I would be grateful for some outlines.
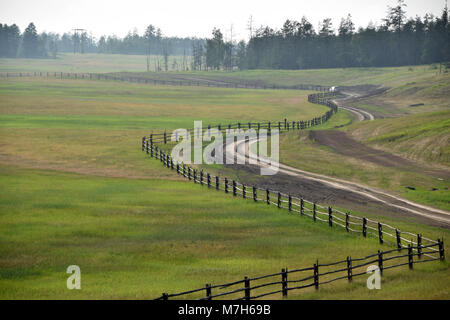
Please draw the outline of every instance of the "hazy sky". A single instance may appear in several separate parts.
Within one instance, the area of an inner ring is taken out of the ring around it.
[[[0,22],[9,24],[17,23],[22,32],[31,21],[35,23],[39,32],[50,31],[61,33],[69,31],[74,28],[82,28],[96,36],[115,34],[122,37],[135,28],[141,35],[149,23],[162,29],[164,35],[173,36],[186,36],[209,37],[214,26],[220,28],[228,39],[232,23],[234,38],[247,39],[249,35],[247,26],[250,15],[252,15],[254,28],[263,25],[269,25],[274,28],[280,28],[286,19],[300,20],[304,14],[316,29],[320,20],[328,17],[332,19],[334,28],[338,27],[341,18],[351,13],[356,26],[366,26],[370,22],[379,23],[386,14],[387,6],[396,4],[396,0],[294,0],[226,0],[222,1],[208,0],[149,0],[143,1],[131,0],[12,0],[0,0]],[[408,16],[423,15],[428,12],[439,16],[446,0],[406,0]]]

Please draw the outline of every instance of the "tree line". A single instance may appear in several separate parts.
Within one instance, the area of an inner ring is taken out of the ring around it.
[[[166,61],[169,55],[191,56],[192,52],[193,42],[197,43],[204,44],[204,39],[191,38],[169,37],[164,36],[161,30],[152,25],[148,26],[144,34],[139,35],[136,30],[128,33],[125,37],[121,38],[114,36],[102,36],[97,40],[90,34],[84,31],[80,31],[68,32],[61,35],[56,33],[38,33],[34,23],[30,23],[22,34],[19,28],[16,24],[10,25],[0,23],[0,57],[6,57],[13,58],[17,57],[34,58],[56,58],[58,52],[91,53],[129,54],[144,55],[162,55]]]
[[[196,55],[203,54],[203,66],[200,62],[194,68],[213,69],[299,69],[349,67],[377,67],[424,64],[444,62],[450,61],[450,26],[448,22],[448,10],[446,4],[441,16],[436,17],[428,13],[424,17],[406,18],[405,4],[404,0],[399,0],[396,6],[388,8],[387,15],[378,27],[370,24],[365,28],[359,28],[357,31],[350,15],[342,19],[336,31],[333,26],[331,19],[327,18],[322,21],[318,30],[304,17],[299,21],[287,20],[279,30],[275,30],[267,26],[258,28],[247,43],[242,41],[238,43],[224,42],[222,34],[219,29],[214,29],[211,38],[206,40],[205,48],[193,51],[194,61],[201,61],[201,57]]]
[[[299,21],[287,20],[280,29],[273,29],[268,26],[262,26],[250,34],[250,41],[225,41],[220,29],[214,28],[210,39],[164,37],[160,29],[150,24],[141,36],[135,29],[122,38],[114,36],[103,36],[98,39],[83,31],[60,34],[50,33],[37,33],[36,26],[31,22],[22,34],[16,25],[0,24],[0,57],[56,58],[58,52],[137,54],[147,56],[147,71],[150,71],[150,55],[157,55],[163,58],[161,64],[159,58],[155,70],[168,70],[169,55],[183,56],[182,70],[217,70],[248,69],[299,69],[349,67],[378,67],[437,63],[450,61],[450,26],[448,22],[448,9],[446,4],[439,17],[428,13],[423,17],[406,18],[405,0],[398,0],[397,5],[393,7],[388,7],[387,15],[378,27],[371,23],[367,27],[356,30],[351,15],[341,19],[339,26],[335,29],[330,18],[323,19],[317,31],[305,16]]]

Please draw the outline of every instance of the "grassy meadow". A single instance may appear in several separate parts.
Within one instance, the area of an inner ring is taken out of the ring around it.
[[[376,239],[348,234],[344,231],[261,204],[225,196],[214,190],[188,183],[156,161],[145,156],[140,149],[140,138],[155,130],[193,127],[193,120],[203,120],[205,124],[270,120],[287,118],[308,119],[323,113],[327,108],[306,102],[307,91],[226,89],[217,88],[157,86],[123,82],[32,78],[0,80],[0,278],[0,299],[154,299],[163,292],[176,292],[213,284],[276,272],[285,267],[292,268],[310,266],[318,259],[323,262],[340,260],[349,255],[355,258],[392,248],[387,245],[380,245]],[[449,299],[450,264],[446,261],[417,265],[412,272],[406,267],[386,271],[382,281],[382,290],[367,291],[364,277],[350,285],[344,280],[325,286],[318,291],[292,291],[290,297],[319,299],[336,298],[392,299],[403,298]],[[449,238],[450,231],[418,224],[411,220],[370,216],[412,232],[419,232],[432,239]],[[87,58],[84,63],[67,62],[67,71],[113,72],[123,70],[134,71],[130,65],[104,61],[105,66]],[[324,79],[328,73],[332,78],[335,71],[319,70],[323,76],[307,81],[308,75],[296,79],[300,72],[268,71],[255,71],[253,76],[281,81],[288,76],[300,83],[328,84]],[[8,61],[0,58],[0,70],[47,70],[51,61]],[[66,285],[66,267],[74,264],[81,267],[81,290],[67,290]],[[321,129],[345,125],[352,122],[351,114],[341,111]],[[298,145],[297,136],[283,134],[281,146]],[[360,176],[361,168],[350,162],[349,166]],[[65,62],[61,60],[52,67],[59,71]],[[303,154],[316,155],[316,148],[312,147]],[[361,71],[349,70],[353,78]],[[228,77],[236,73],[216,73]],[[328,154],[318,154],[324,162]],[[447,240],[444,246],[449,253],[450,246]]]
[[[59,53],[56,59],[49,58],[43,59],[11,58],[13,59],[3,58],[0,59],[0,72],[32,72],[36,71],[49,72],[89,72],[93,73],[116,72],[130,71],[137,72],[145,72],[147,69],[147,59],[145,55],[106,54],[88,53],[83,54],[63,53]],[[174,71],[174,62],[181,68],[183,61],[183,56],[169,56],[169,70]],[[150,59],[150,70],[155,72],[158,60],[161,68],[163,68],[163,60],[162,56],[158,56],[152,55]],[[186,56],[186,64],[190,67],[191,57]]]

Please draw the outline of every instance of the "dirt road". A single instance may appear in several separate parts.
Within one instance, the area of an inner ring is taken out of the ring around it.
[[[426,224],[450,228],[450,212],[415,203],[408,200],[368,186],[298,169],[280,163],[279,171],[276,175],[268,177],[260,176],[260,168],[268,166],[261,162],[257,164],[231,165],[237,172],[244,171],[242,182],[246,182],[247,173],[253,173],[251,184],[256,182],[259,186],[301,196],[312,201],[333,206],[338,206],[353,211],[370,212],[383,216],[407,217]],[[312,136],[321,144],[329,146],[339,153],[379,164],[384,166],[401,168],[409,170],[425,170],[412,162],[388,153],[376,150],[366,146],[346,136],[344,132],[326,130],[310,132]],[[339,101],[340,108],[349,110],[354,113],[359,121],[368,120],[373,120],[375,116],[366,111],[357,109],[353,106],[349,107],[346,103],[364,95],[353,91],[347,98]],[[248,143],[242,142],[236,145],[227,145],[225,149],[230,151],[235,147],[237,151],[237,157],[242,161],[251,159],[256,161],[257,155],[250,151],[251,145],[258,142],[254,140]],[[441,176],[443,172],[430,170],[426,173],[436,176]],[[358,90],[362,93],[368,90]]]

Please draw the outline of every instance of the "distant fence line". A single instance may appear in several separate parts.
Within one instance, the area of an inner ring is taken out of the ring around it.
[[[207,87],[230,88],[263,89],[274,89],[297,90],[330,91],[330,87],[310,84],[302,84],[287,86],[260,84],[248,82],[242,83],[228,83],[221,81],[220,82],[212,80],[191,80],[187,79],[175,80],[171,80],[153,79],[149,78],[124,75],[120,76],[112,74],[96,73],[84,73],[62,72],[55,72],[37,71],[35,72],[1,72],[0,77],[6,78],[23,77],[41,77],[61,79],[78,79],[101,80],[107,80],[133,82],[136,83],[161,85],[184,86],[198,86]]]
[[[376,264],[381,274],[386,270],[408,265],[409,269],[413,269],[414,264],[446,259],[445,258],[443,241],[439,240],[434,244],[413,246],[385,251],[379,251],[366,257],[353,259],[349,256],[342,260],[329,263],[320,263],[318,261],[310,267],[291,270],[284,268],[280,272],[251,278],[245,277],[241,280],[217,285],[206,284],[204,287],[177,293],[164,293],[154,300],[167,300],[170,298],[177,298],[181,297],[189,299],[209,300],[221,298],[240,300],[249,300],[261,298],[272,295],[281,293],[283,298],[288,296],[288,291],[297,290],[313,287],[318,290],[320,286],[336,281],[347,279],[349,283],[357,276],[367,275],[367,271],[361,268],[368,266],[372,264]],[[398,261],[404,257],[407,261]],[[401,254],[405,249],[406,254]],[[394,255],[398,251],[400,254]]]
[[[204,133],[208,133],[212,128],[216,128],[220,132],[233,129],[255,129],[258,133],[260,129],[267,129],[269,136],[272,129],[278,129],[279,132],[297,130],[302,130],[323,124],[329,120],[332,116],[334,114],[338,112],[338,104],[330,99],[338,96],[339,92],[320,92],[322,93],[308,94],[308,101],[312,103],[324,105],[330,108],[329,110],[319,117],[315,117],[309,120],[289,120],[285,118],[283,121],[271,121],[249,122],[240,122],[228,124],[209,124],[200,130],[194,131],[194,128],[187,129],[190,134],[195,134],[199,136]],[[147,140],[150,144],[159,143],[168,144],[169,138],[167,131],[158,133],[150,133],[148,137],[143,137],[142,144],[144,145]],[[178,136],[176,136],[174,140],[178,141]]]

